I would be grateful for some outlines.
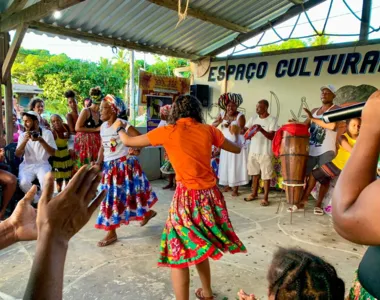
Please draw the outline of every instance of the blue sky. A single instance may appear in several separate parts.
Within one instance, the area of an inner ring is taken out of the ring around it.
[[[27,33],[21,46],[28,49],[45,49],[54,54],[64,53],[73,58],[93,61],[97,61],[102,57],[111,59],[114,55],[111,47],[100,46],[87,43],[70,41],[69,39],[64,39],[56,37],[52,38],[45,35],[37,35],[33,33]],[[329,20],[326,27],[326,32],[336,34],[348,34],[359,33],[360,29],[360,22],[349,11],[342,0],[334,0]],[[308,11],[309,16],[318,31],[322,31],[325,18],[331,1],[327,1]],[[302,14],[298,22],[298,24],[292,36],[297,37],[313,34],[313,29],[309,24],[304,14]],[[380,0],[372,0],[372,10],[371,25],[375,28],[380,28]],[[293,28],[297,18],[294,18],[275,27],[278,33],[283,37],[287,37]],[[362,0],[346,0],[346,2],[359,17],[361,16]],[[268,30],[260,43],[270,43],[279,39],[272,30]],[[337,42],[355,41],[359,37],[332,37],[330,41]],[[260,37],[256,37],[244,43],[247,47],[255,45]],[[145,58],[148,64],[154,62],[153,56],[146,53]],[[380,38],[380,31],[370,35],[371,39]],[[144,59],[144,53],[136,53],[136,59]],[[245,51],[239,54],[257,52],[259,49]]]

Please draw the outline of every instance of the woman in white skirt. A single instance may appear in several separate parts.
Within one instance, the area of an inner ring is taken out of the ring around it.
[[[213,124],[216,127],[221,126],[221,130],[226,138],[235,143],[242,145],[244,145],[245,141],[243,136],[245,124],[246,122],[244,114],[238,112],[237,110],[243,101],[241,94],[226,93],[221,95],[218,101],[218,105],[223,110]],[[244,146],[240,154],[234,154],[221,150],[218,176],[220,185],[225,186],[224,192],[232,191],[232,196],[236,197],[239,195],[238,191],[239,187],[248,184],[249,180],[247,169],[248,148]]]

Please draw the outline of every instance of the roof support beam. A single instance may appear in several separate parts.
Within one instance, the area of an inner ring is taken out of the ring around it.
[[[4,16],[8,16],[18,11],[22,10],[28,1],[29,0],[13,0],[13,1],[6,11],[2,14]]]
[[[20,11],[8,16],[4,16],[0,15],[1,19],[0,24],[0,32],[4,32],[9,31],[17,27],[19,24],[42,19],[49,15],[53,12],[57,10],[62,10],[84,1],[86,0],[42,0]]]
[[[8,79],[10,75],[12,66],[16,57],[28,27],[29,26],[25,24],[21,24],[16,28],[16,33],[8,50],[6,56],[2,65],[2,71],[1,69],[2,77],[2,81],[3,83],[7,82]]]
[[[223,27],[230,30],[241,33],[246,33],[250,31],[250,29],[246,27],[221,19],[218,17],[207,14],[198,9],[194,9],[188,6],[187,15],[192,17],[212,24],[218,26]],[[147,1],[166,8],[170,9],[174,11],[178,11],[178,0],[145,0]]]
[[[362,41],[364,41],[368,40],[370,23],[371,14],[372,4],[372,0],[363,0],[362,14],[361,19],[361,23],[360,38],[358,38]]]
[[[303,4],[304,2],[304,0],[287,0],[290,2],[296,5]]]
[[[162,55],[185,58],[195,60],[199,58],[199,56],[194,54],[185,52],[168,49],[161,48],[154,46],[143,45],[133,42],[106,37],[95,34],[62,27],[58,27],[39,22],[34,22],[29,23],[29,28],[35,30],[52,34],[70,37],[80,40],[85,40],[91,42],[114,46],[143,52],[148,52],[157,54]]]
[[[326,1],[327,0],[310,0],[304,4],[299,4],[292,7],[284,14],[272,20],[266,24],[245,34],[239,34],[234,40],[211,52],[206,54],[205,56],[215,56],[226,51],[235,46],[240,42],[243,42],[250,39],[263,32],[269,29],[273,26],[273,27],[290,19],[298,15],[304,11],[314,7]]]

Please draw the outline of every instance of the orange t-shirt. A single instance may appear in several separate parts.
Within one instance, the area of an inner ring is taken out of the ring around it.
[[[175,125],[169,125],[155,129],[147,134],[151,144],[154,146],[162,145],[165,149],[172,165],[176,173],[176,180],[189,189],[199,190],[213,188],[216,184],[216,179],[210,164],[212,147],[213,145],[219,148],[224,142],[225,138],[221,131],[209,125],[200,123],[190,118],[182,118],[177,121]]]

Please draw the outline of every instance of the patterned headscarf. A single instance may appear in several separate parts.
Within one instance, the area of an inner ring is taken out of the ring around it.
[[[118,116],[122,113],[126,111],[126,107],[124,103],[121,98],[116,97],[113,95],[107,94],[103,99],[103,101],[110,103],[113,110]]]
[[[231,102],[235,103],[237,106],[238,107],[243,103],[243,99],[241,95],[240,94],[232,93],[225,93],[221,95],[218,100],[218,105],[222,110],[226,110],[227,108],[228,103]]]
[[[160,115],[165,116],[163,117],[168,117],[170,113],[171,107],[171,105],[165,105],[161,107],[160,110]]]

